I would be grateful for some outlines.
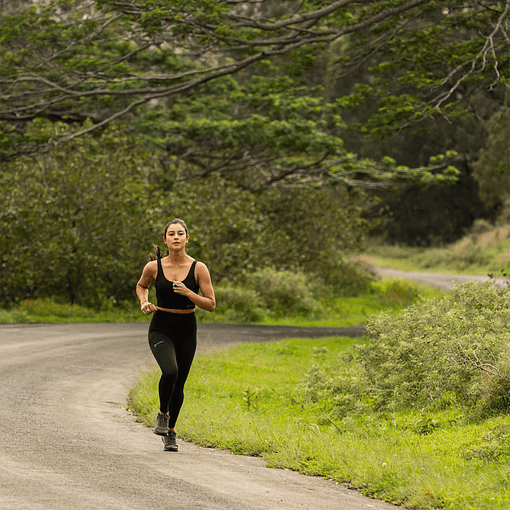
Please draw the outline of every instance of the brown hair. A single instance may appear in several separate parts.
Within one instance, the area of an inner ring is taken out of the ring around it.
[[[187,238],[189,236],[188,229],[186,224],[184,220],[177,218],[167,221],[167,224],[165,225],[163,238],[166,238],[166,234],[169,227],[174,224],[179,224],[185,229]],[[148,254],[149,260],[155,260],[160,259],[168,254],[168,250],[164,255],[161,250],[161,249],[157,244],[153,244],[154,249],[154,253]]]

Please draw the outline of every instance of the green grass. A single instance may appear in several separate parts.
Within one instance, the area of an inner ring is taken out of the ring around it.
[[[276,316],[267,309],[257,324],[289,325],[300,326],[327,326],[331,327],[359,325],[365,323],[368,317],[384,311],[393,310],[396,314],[405,306],[422,299],[430,299],[443,296],[444,292],[427,286],[405,280],[388,277],[374,284],[371,292],[355,297],[334,297],[321,300],[319,313],[304,317],[287,309],[285,316]],[[65,323],[96,322],[147,322],[151,319],[141,313],[136,303],[116,307],[112,305],[101,311],[94,310],[77,305],[71,305],[48,298],[26,300],[13,307],[0,307],[0,323],[8,324],[19,323]],[[220,305],[215,312],[211,313],[198,310],[197,314],[200,322],[235,323],[251,322],[240,311],[237,315],[230,310],[222,310]]]
[[[62,303],[50,298],[44,298],[42,299],[31,299],[25,300],[14,306],[6,307],[0,307],[0,324],[29,323],[73,323],[96,322],[115,322],[119,323],[128,322],[145,322],[151,320],[139,312],[139,307],[135,305],[126,305],[119,307],[110,306],[105,310],[99,311],[77,305]]]
[[[510,230],[510,226],[505,226],[475,235],[469,235],[450,245],[434,248],[409,247],[405,246],[390,246],[373,243],[366,253],[366,259],[371,263],[376,266],[402,270],[415,271],[485,275],[490,273],[499,274],[503,268],[508,268],[510,264],[510,241],[508,237]]]
[[[367,495],[414,508],[431,509],[437,508],[471,510],[510,508],[510,420],[508,416],[494,417],[478,423],[472,422],[458,409],[429,413],[413,409],[385,415],[367,414],[340,418],[327,414],[328,402],[314,403],[307,399],[300,382],[313,364],[328,366],[332,359],[341,355],[354,341],[346,338],[324,338],[315,340],[293,339],[264,344],[241,344],[234,347],[197,356],[186,387],[186,400],[178,422],[178,436],[201,445],[228,449],[236,453],[263,457],[270,467],[292,469],[306,474],[326,477],[360,490]],[[154,423],[157,410],[157,384],[160,370],[144,373],[130,393],[130,408],[138,414],[140,420],[150,426]]]

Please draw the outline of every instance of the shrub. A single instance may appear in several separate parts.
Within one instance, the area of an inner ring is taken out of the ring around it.
[[[369,264],[361,260],[347,262],[341,261],[334,261],[331,266],[322,272],[320,276],[324,281],[328,288],[332,290],[335,295],[348,296],[357,296],[361,294],[370,292],[373,283],[376,277],[373,267]]]
[[[382,288],[378,298],[382,304],[390,306],[409,306],[418,300],[419,296],[419,292],[415,284],[404,281],[392,281]]]
[[[222,316],[227,320],[231,322],[248,323],[261,321],[265,314],[263,299],[253,289],[249,289],[227,285],[220,285],[215,288],[217,306],[215,314]],[[203,318],[207,319],[207,313]]]
[[[357,347],[357,358],[364,368],[367,387],[377,400],[379,406],[393,405],[398,407],[420,404],[425,406],[441,402],[446,394],[453,395],[456,400],[468,405],[476,404],[487,410],[495,408],[501,409],[501,400],[495,396],[510,387],[509,371],[510,363],[509,343],[510,293],[505,289],[498,288],[490,282],[480,284],[470,283],[454,287],[453,293],[440,300],[422,302],[406,309],[397,317],[384,313],[367,323],[367,343]]]
[[[464,406],[480,416],[489,414],[509,412],[510,405],[510,292],[487,282],[481,284],[472,282],[454,287],[452,293],[439,300],[423,301],[404,309],[400,315],[383,313],[368,322],[365,341],[354,346],[351,354],[355,361],[354,365],[336,360],[336,366],[315,368],[305,378],[303,385],[311,401],[319,399],[334,403],[332,413],[337,416],[366,409],[367,405],[374,410],[396,410],[410,408],[439,409],[455,404]]]
[[[276,271],[269,269],[264,270],[253,273],[247,277],[247,285],[254,290],[261,296],[266,306],[273,315],[277,316],[294,315],[309,316],[320,311],[320,304],[314,298],[311,286],[308,282],[310,278],[303,273],[299,272],[285,271]]]

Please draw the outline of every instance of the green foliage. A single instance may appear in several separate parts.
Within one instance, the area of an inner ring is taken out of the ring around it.
[[[349,192],[344,186],[334,186],[310,190],[305,189],[289,190],[268,190],[260,199],[261,207],[268,222],[267,238],[262,249],[267,261],[265,265],[271,265],[280,270],[296,267],[307,273],[312,274],[329,282],[348,280],[346,258],[363,247],[364,240],[371,223],[363,217],[363,211],[370,202],[364,193]]]
[[[134,287],[153,243],[161,244],[162,229],[169,217],[184,217],[190,226],[189,254],[208,265],[215,284],[222,281],[239,282],[249,273],[274,263],[281,270],[292,268],[315,271],[325,278],[341,266],[339,253],[353,250],[361,245],[368,222],[360,218],[363,196],[349,196],[342,190],[319,189],[312,193],[276,191],[262,196],[247,192],[217,175],[198,181],[169,180],[169,174],[156,158],[163,153],[152,154],[148,145],[134,144],[120,131],[113,127],[97,138],[91,135],[79,138],[62,149],[34,159],[19,160],[8,165],[1,177],[0,196],[3,206],[0,212],[0,231],[4,240],[0,248],[0,269],[2,276],[0,299],[9,302],[30,297],[55,296],[98,309],[111,300],[116,302],[134,298]],[[72,133],[69,127],[58,123],[59,130]],[[41,123],[40,130],[53,129],[51,124]],[[324,204],[331,208],[329,212],[321,214]],[[311,221],[322,214],[322,221]]]
[[[477,405],[483,410],[500,409],[509,403],[495,405],[493,386],[508,386],[508,332],[504,326],[508,321],[510,313],[509,292],[505,289],[498,289],[492,282],[482,284],[466,284],[455,288],[452,294],[439,301],[434,301],[412,306],[404,311],[397,320],[384,314],[367,325],[368,343],[360,347],[357,355],[364,368],[368,387],[378,406],[408,406],[412,404],[419,406],[440,405],[445,395],[469,406]]]
[[[254,323],[261,322],[267,312],[264,301],[256,291],[248,288],[238,287],[231,285],[220,285],[215,288],[217,307],[214,313],[221,316],[221,320],[226,322],[243,323]],[[208,317],[201,314],[201,320],[205,319],[207,321]]]
[[[194,257],[206,263],[215,282],[226,281],[238,282],[248,272],[264,264],[265,260],[261,253],[261,247],[265,242],[268,223],[263,213],[257,196],[242,190],[216,175],[204,180],[166,183],[164,174],[158,176],[158,185],[165,191],[164,196],[172,197],[170,202],[163,200],[159,205],[160,217],[167,215],[184,218],[190,229],[189,253]],[[165,220],[160,222],[164,226]]]
[[[265,269],[258,272],[251,274],[247,277],[247,285],[255,290],[262,298],[269,311],[276,316],[282,316],[289,315],[294,313],[303,316],[310,316],[319,311],[320,306],[313,294],[313,284],[304,273],[288,271],[276,271],[269,269]]]
[[[424,301],[406,308],[397,317],[384,312],[367,323],[366,341],[356,347],[348,361],[355,360],[354,368],[340,364],[333,377],[327,377],[319,371],[310,373],[306,382],[312,396],[324,392],[339,396],[333,411],[341,417],[359,407],[378,410],[422,409],[439,409],[455,404],[481,415],[495,413],[507,413],[510,408],[510,339],[507,324],[510,318],[510,294],[506,288],[500,289],[491,282],[482,284],[470,283],[455,287],[452,293],[440,300]]]
[[[397,24],[393,20],[352,35],[352,41],[345,54],[340,57],[338,65],[340,71],[347,67],[355,68],[369,62],[372,79],[355,90],[355,96],[370,97],[380,105],[367,121],[360,126],[364,131],[379,136],[394,134],[429,117],[436,118],[444,116],[452,122],[464,115],[473,92],[485,87],[489,90],[503,88],[507,79],[508,63],[508,42],[504,34],[509,22],[509,12],[502,6],[493,6],[462,0],[454,0],[445,8],[441,2],[426,2],[421,6],[407,11]],[[365,16],[381,7],[376,3],[365,11]],[[505,71],[499,72],[504,67]]]
[[[373,193],[382,198],[381,208],[375,208],[372,213],[383,220],[377,230],[377,235],[385,236],[388,242],[420,246],[438,245],[458,240],[477,218],[494,219],[495,207],[483,203],[478,194],[478,180],[473,175],[473,166],[487,140],[486,123],[499,111],[507,111],[505,95],[508,67],[508,44],[504,35],[510,19],[506,7],[463,2],[448,2],[448,8],[438,2],[426,2],[413,19],[409,17],[398,26],[386,25],[388,31],[367,31],[351,36],[351,44],[344,46],[337,63],[331,65],[331,73],[339,78],[332,92],[345,106],[342,117],[350,132],[343,136],[346,147],[362,156],[377,160],[386,155],[410,167],[419,167],[430,161],[431,156],[453,150],[459,154],[452,162],[460,172],[456,182],[443,186],[433,185],[424,189],[420,186],[384,190],[374,189]],[[490,149],[488,157],[503,162],[505,129],[501,129],[494,137],[502,147]],[[492,36],[496,42],[495,52],[491,54]],[[501,75],[495,69],[502,65],[506,68]]]
[[[379,297],[380,303],[404,306],[409,306],[419,298],[419,293],[415,285],[409,282],[401,282],[393,281],[386,285]]]
[[[33,296],[65,296],[69,301],[98,309],[112,298],[117,301],[131,298],[145,250],[139,240],[146,238],[155,214],[148,191],[149,168],[146,148],[128,143],[124,135],[112,127],[99,138],[83,137],[59,150],[37,159],[23,159],[4,166],[0,179],[0,193],[2,205],[0,212],[0,234],[3,240],[0,247],[1,299],[8,302]],[[53,126],[67,132],[64,125]]]
[[[375,278],[372,267],[364,265],[361,261],[336,261],[330,259],[327,264],[324,264],[316,274],[320,277],[323,282],[325,287],[322,291],[326,294],[331,290],[333,295],[350,296],[357,296],[361,294],[370,294],[373,288]]]
[[[402,19],[428,18],[430,7],[380,0],[360,10],[354,1],[324,6],[323,2],[262,2],[255,8],[249,5],[234,5],[228,0],[189,3],[137,0],[128,7],[110,0],[95,0],[87,4],[72,0],[8,12],[2,20],[0,88],[10,92],[0,97],[1,157],[5,160],[46,150],[123,118],[129,120],[130,132],[135,139],[143,136],[176,160],[189,175],[208,176],[215,172],[235,178],[246,188],[257,190],[269,187],[309,186],[338,181],[350,186],[385,185],[391,182],[449,183],[456,180],[455,171],[446,160],[437,165],[411,169],[386,160],[379,164],[370,159],[360,158],[344,148],[341,137],[343,125],[340,115],[342,101],[329,100],[326,90],[330,88],[329,68],[333,68],[329,44],[340,43],[357,51],[357,41],[343,36],[358,34],[370,49],[369,31],[375,36],[400,30]],[[394,108],[399,118],[422,118],[413,107],[420,99],[409,93],[387,98],[381,112]],[[27,129],[36,118],[70,121],[79,127],[74,134],[47,131],[37,134]],[[393,37],[386,41],[390,53],[396,50]],[[426,115],[437,114],[441,107],[427,108]],[[456,12],[446,16],[448,24],[456,22]],[[483,21],[493,23],[496,17],[485,14]],[[450,48],[458,49],[447,36],[439,35],[448,41]],[[87,119],[94,119],[91,125],[79,125]],[[323,88],[315,85],[318,75]],[[500,43],[493,45],[499,54]],[[427,82],[440,80],[437,76]]]
[[[475,173],[474,174],[480,187],[480,195],[485,202],[489,204],[505,203],[509,198],[508,190],[510,185],[510,105],[506,104],[502,109],[493,115],[487,124],[488,137],[486,147],[480,151],[480,155],[478,160],[474,166]]]

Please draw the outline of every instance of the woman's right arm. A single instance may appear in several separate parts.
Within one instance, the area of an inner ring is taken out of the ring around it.
[[[157,262],[152,260],[151,262],[147,263],[143,270],[142,274],[136,286],[136,294],[140,301],[141,310],[145,313],[151,313],[156,311],[156,306],[148,302],[149,289],[150,285],[155,279],[156,266]],[[151,311],[146,312],[147,308]]]

